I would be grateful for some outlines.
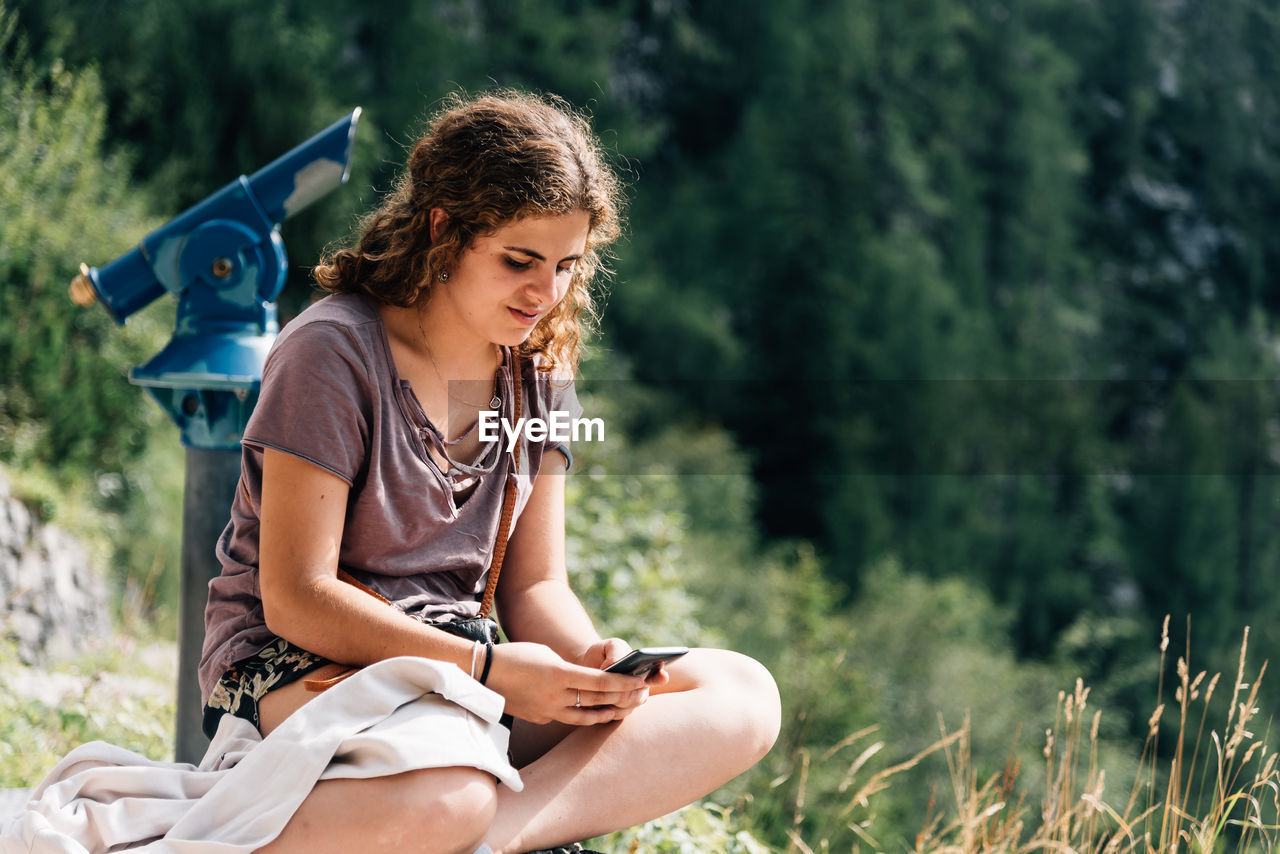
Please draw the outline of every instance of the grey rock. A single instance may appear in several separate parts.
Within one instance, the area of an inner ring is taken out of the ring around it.
[[[108,588],[100,573],[91,564],[87,551],[69,532],[37,520],[22,502],[13,496],[7,480],[0,473],[0,639],[14,642],[19,659],[25,664],[38,665],[82,651],[89,643],[111,637]]]

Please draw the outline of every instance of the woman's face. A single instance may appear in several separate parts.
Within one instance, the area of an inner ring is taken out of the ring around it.
[[[455,328],[492,343],[514,347],[526,340],[538,322],[566,295],[576,263],[584,254],[589,228],[589,216],[584,210],[567,214],[526,217],[503,226],[490,234],[478,237],[462,255],[446,282],[437,282],[431,299],[459,325]]]

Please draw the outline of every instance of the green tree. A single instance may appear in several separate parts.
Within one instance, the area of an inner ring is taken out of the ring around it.
[[[1274,559],[1268,548],[1275,500],[1267,424],[1274,414],[1276,275],[1280,246],[1275,232],[1276,200],[1263,189],[1280,179],[1275,121],[1280,102],[1270,81],[1276,72],[1275,42],[1280,26],[1273,3],[1229,0],[1212,9],[1127,0],[1083,9],[1063,28],[1064,38],[1081,61],[1076,114],[1090,153],[1087,212],[1081,218],[1081,232],[1098,273],[1101,364],[1109,375],[1134,381],[1133,390],[1108,402],[1110,439],[1122,450],[1135,477],[1116,481],[1124,552],[1149,616],[1189,614],[1214,653],[1233,645],[1243,623],[1270,624],[1275,605],[1263,594]]]
[[[73,527],[116,581],[137,593],[144,613],[177,593],[177,529],[171,515],[181,489],[181,464],[174,465],[178,438],[159,409],[126,380],[128,370],[158,352],[172,325],[172,311],[161,304],[135,314],[124,328],[116,327],[102,308],[79,309],[68,300],[67,285],[79,259],[98,262],[115,257],[156,224],[146,216],[146,195],[131,181],[127,150],[106,140],[106,109],[99,77],[93,70],[73,72],[59,62],[39,63],[29,57],[12,15],[0,7],[0,103],[8,120],[0,129],[0,173],[5,176],[0,202],[0,442],[0,463],[16,478],[15,490],[45,514]]]
[[[98,76],[91,72],[76,74],[57,64],[42,73],[24,55],[21,44],[13,38],[13,17],[0,11],[0,24],[8,28],[0,50],[7,60],[0,70],[0,101],[9,120],[0,129],[0,171],[8,177],[0,198],[0,328],[0,369],[5,379],[0,411],[0,459],[21,465],[38,464],[79,474],[118,471],[141,453],[153,418],[141,395],[124,380],[128,367],[148,357],[163,339],[162,324],[152,315],[144,315],[120,332],[102,310],[80,310],[70,303],[66,290],[77,259],[110,258],[147,230],[144,198],[129,182],[127,157],[104,146],[104,110]]]
[[[798,1],[737,10],[699,4],[693,21],[698,37],[664,42],[668,109],[688,121],[674,124],[637,186],[636,213],[648,226],[623,262],[627,287],[616,295],[610,329],[636,358],[638,375],[653,381],[734,377],[734,393],[697,390],[686,402],[720,413],[755,457],[763,522],[771,534],[818,538],[837,577],[855,584],[864,567],[890,553],[932,576],[963,572],[982,580],[1018,608],[1017,631],[1026,648],[1040,649],[1098,595],[1115,564],[1106,492],[1082,479],[1102,454],[1097,416],[1087,389],[1037,390],[1036,383],[1076,378],[1094,366],[1088,351],[1098,334],[1096,293],[1085,287],[1092,269],[1075,244],[1087,156],[1073,129],[1075,61],[1051,38],[1058,2],[1022,4],[919,2],[874,6]]]

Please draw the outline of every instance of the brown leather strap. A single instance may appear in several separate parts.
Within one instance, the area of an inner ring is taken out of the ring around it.
[[[320,693],[335,685],[358,672],[362,668],[354,667],[349,667],[334,676],[327,679],[304,679],[303,684],[304,690],[311,693]]]
[[[337,575],[340,580],[353,586],[371,596],[377,599],[384,604],[392,604],[388,599],[376,591],[361,582],[344,569],[339,568]]]
[[[492,610],[498,580],[504,560],[517,496],[517,479],[519,471],[519,459],[520,447],[517,443],[513,449],[513,470],[508,476],[505,488],[504,500],[489,570],[488,580],[482,599],[479,616],[487,618]],[[522,418],[522,374],[519,356],[513,353],[512,365],[513,377],[513,406],[516,423]]]

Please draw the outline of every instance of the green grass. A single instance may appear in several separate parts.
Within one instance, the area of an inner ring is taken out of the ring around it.
[[[172,680],[172,672],[134,648],[131,640],[122,638],[115,644],[49,668],[45,685],[67,686],[51,697],[27,697],[14,689],[21,667],[10,649],[0,650],[0,788],[34,787],[74,746],[100,739],[157,760],[172,760],[175,698],[172,691],[164,691],[165,679]]]

